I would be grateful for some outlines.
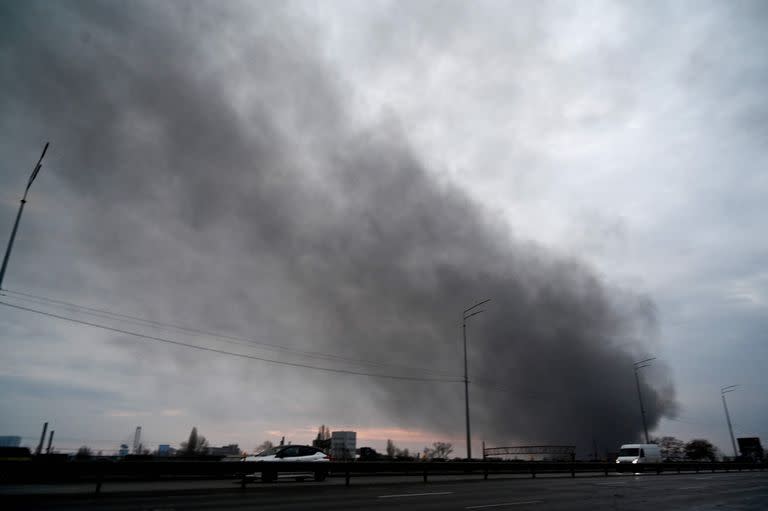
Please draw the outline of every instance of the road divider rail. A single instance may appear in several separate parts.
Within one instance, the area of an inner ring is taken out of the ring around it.
[[[712,462],[683,462],[637,465],[620,465],[602,462],[525,462],[497,461],[403,462],[382,461],[362,462],[242,462],[163,460],[109,460],[47,460],[43,457],[25,461],[0,461],[0,484],[15,483],[96,483],[95,492],[99,492],[105,481],[143,481],[193,479],[232,479],[240,482],[242,487],[258,478],[261,472],[306,473],[324,472],[333,477],[343,477],[347,486],[353,478],[391,476],[408,476],[421,477],[425,483],[432,476],[456,475],[481,476],[486,479],[494,475],[528,475],[535,479],[538,475],[557,474],[574,477],[578,474],[600,474],[606,477],[619,471],[659,474],[680,473],[762,471],[768,467],[768,463]]]

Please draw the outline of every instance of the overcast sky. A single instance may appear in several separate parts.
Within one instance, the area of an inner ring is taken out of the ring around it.
[[[483,299],[492,299],[468,324],[474,445],[576,444],[583,453],[641,439],[642,426],[631,362],[657,356],[640,374],[651,435],[709,439],[732,455],[720,395],[721,386],[741,384],[728,400],[736,436],[768,436],[768,286],[766,222],[768,122],[768,11],[763,2],[344,2],[15,2],[0,4],[0,235],[9,236],[23,189],[46,140],[52,142],[29,196],[0,296],[0,435],[21,435],[33,447],[45,420],[56,432],[57,447],[114,450],[141,424],[148,447],[183,441],[193,425],[214,444],[237,443],[248,451],[266,439],[308,443],[321,425],[358,431],[358,444],[382,448],[387,438],[416,450],[435,441],[452,441],[464,455],[462,310]]]

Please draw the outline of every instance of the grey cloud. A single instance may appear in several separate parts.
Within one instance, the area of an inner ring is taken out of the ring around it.
[[[178,317],[195,318],[216,329],[253,324],[281,339],[306,335],[305,348],[459,373],[460,312],[474,301],[488,296],[494,300],[470,325],[470,362],[475,430],[500,441],[554,442],[591,446],[593,438],[606,447],[639,437],[640,429],[631,363],[650,347],[639,339],[656,336],[655,310],[647,298],[605,286],[587,265],[509,236],[504,226],[452,185],[436,182],[408,140],[408,128],[389,118],[362,127],[351,120],[343,85],[331,65],[314,48],[313,29],[276,9],[257,7],[240,19],[235,8],[212,5],[86,3],[13,7],[13,31],[0,58],[5,116],[0,129],[15,141],[47,132],[54,143],[57,178],[76,203],[72,207],[78,252],[120,293],[135,293],[143,307]],[[364,379],[378,405],[405,423],[459,435],[463,395],[460,384],[409,384]],[[642,385],[651,427],[675,410],[674,389],[662,364]]]

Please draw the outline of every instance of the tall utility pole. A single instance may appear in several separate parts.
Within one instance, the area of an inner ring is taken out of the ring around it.
[[[463,311],[463,320],[462,324],[463,332],[464,369],[465,403],[466,432],[467,452],[467,459],[472,459],[471,450],[470,416],[469,408],[468,381],[468,368],[467,345],[467,319],[485,311],[481,310],[473,310],[490,301],[490,299],[486,299],[468,308]]]
[[[45,145],[39,160],[32,172],[27,184],[25,191],[21,200],[20,205],[12,231],[0,269],[0,290],[2,289],[2,285],[8,262],[11,252],[21,217],[29,190],[32,184],[40,170],[42,165],[42,160],[49,146],[48,141]]]
[[[43,428],[40,439],[40,441],[36,450],[36,455],[38,455],[42,454],[42,451],[45,437],[48,426],[48,422],[45,422]]]
[[[52,444],[54,436],[55,431],[51,430],[49,434],[48,445],[47,444],[46,454],[51,454]]]
[[[739,385],[729,385],[721,388],[721,396],[724,408],[728,426],[733,449],[734,451],[734,458],[738,458],[738,452],[736,442],[734,437],[733,430],[727,406],[725,394],[738,390]]]
[[[645,443],[650,443],[649,438],[644,408],[642,398],[639,379],[638,373],[639,369],[650,366],[650,362],[656,359],[656,357],[646,359],[633,363],[634,369],[634,373],[636,382],[641,414],[645,437]]]

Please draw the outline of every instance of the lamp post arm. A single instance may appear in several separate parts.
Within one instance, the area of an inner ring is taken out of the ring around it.
[[[466,313],[482,305],[491,301],[491,299],[488,299],[481,301],[468,308],[463,311],[466,316]]]
[[[9,240],[3,259],[2,265],[0,268],[0,290],[2,290],[3,281],[15,239],[20,221],[21,216],[23,212],[29,190],[33,182],[37,176],[42,166],[42,160],[48,150],[49,142],[46,143],[39,159],[31,174],[27,184],[22,198],[20,204]]]

